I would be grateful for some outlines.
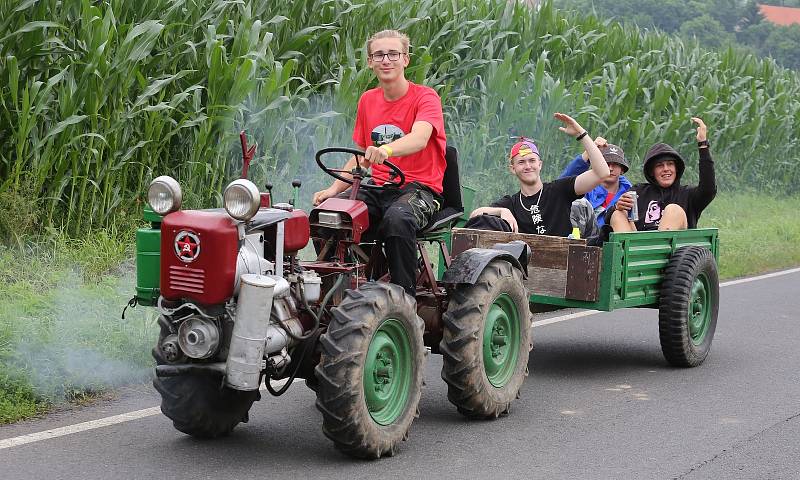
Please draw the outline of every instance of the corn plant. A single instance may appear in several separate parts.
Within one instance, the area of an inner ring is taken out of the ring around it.
[[[481,187],[479,201],[487,201],[515,185],[505,172],[506,152],[516,134],[536,138],[545,161],[544,177],[554,178],[578,147],[557,130],[551,113],[561,111],[575,115],[591,132],[623,146],[633,165],[630,175],[640,181],[641,160],[648,147],[659,140],[672,144],[688,158],[687,182],[697,179],[691,116],[702,116],[708,125],[721,188],[767,189],[795,194],[800,183],[798,127],[800,123],[800,81],[796,73],[732,49],[714,53],[666,35],[627,28],[613,22],[557,10],[548,1],[538,6],[506,0],[299,0],[291,2],[258,2],[250,0],[23,0],[0,0],[0,163],[0,198],[24,198],[35,204],[40,226],[66,227],[70,233],[105,226],[140,210],[148,181],[160,174],[174,175],[184,187],[189,206],[218,205],[221,190],[242,168],[236,137],[243,128],[260,147],[250,175],[258,183],[273,182],[278,197],[288,198],[288,180],[304,178],[304,199],[327,182],[311,160],[317,147],[349,144],[358,95],[375,84],[365,66],[364,42],[376,29],[399,28],[412,38],[412,59],[406,77],[435,88],[442,97],[448,141],[459,148],[464,184]]]

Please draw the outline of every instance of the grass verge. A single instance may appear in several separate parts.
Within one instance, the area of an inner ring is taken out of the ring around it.
[[[43,413],[54,405],[68,401],[79,401],[120,384],[147,379],[153,365],[149,353],[157,335],[154,310],[145,308],[129,309],[124,320],[120,320],[120,311],[134,292],[133,264],[130,258],[133,243],[132,228],[125,228],[123,233],[113,230],[100,231],[79,240],[69,239],[56,231],[46,237],[17,239],[13,247],[0,247],[0,425]],[[701,227],[719,227],[721,245],[720,278],[726,279],[800,265],[800,222],[795,221],[798,198],[771,198],[765,195],[722,193],[701,217]]]
[[[120,320],[120,313],[134,290],[133,265],[129,259],[133,236],[106,229],[80,240],[69,239],[56,231],[45,237],[17,239],[13,247],[0,247],[0,425],[45,412],[55,405],[66,402],[79,402],[119,385],[147,379],[153,365],[149,353],[157,332],[154,313],[145,309],[128,310],[125,320]]]
[[[797,206],[800,198],[796,197],[773,198],[762,194],[740,194],[722,193],[716,198],[702,215],[698,226],[720,228],[720,262],[719,269],[721,278],[727,279],[756,274],[778,269],[800,265],[800,222],[798,222]]]

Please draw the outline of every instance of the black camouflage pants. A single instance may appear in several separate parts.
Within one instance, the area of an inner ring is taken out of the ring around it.
[[[433,216],[439,209],[442,201],[441,197],[423,185],[416,183],[409,183],[398,189],[379,190],[363,188],[359,190],[357,198],[365,202],[368,209],[370,224],[368,236],[382,239],[392,283],[402,286],[411,296],[415,296],[415,273],[417,261],[416,250],[416,234],[428,224]],[[346,198],[350,191],[339,194]]]

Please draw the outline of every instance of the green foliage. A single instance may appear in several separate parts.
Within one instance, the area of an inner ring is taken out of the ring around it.
[[[746,52],[772,57],[783,66],[800,70],[800,59],[796,52],[797,48],[796,34],[791,31],[795,25],[789,27],[776,25],[764,20],[757,4],[761,3],[791,7],[798,7],[798,1],[774,2],[765,2],[729,0],[695,1],[673,0],[556,0],[557,5],[580,11],[590,10],[602,17],[613,17],[627,24],[636,25],[646,28],[656,28],[668,33],[677,33],[687,40],[695,39],[704,47],[714,49],[729,45]]]
[[[694,142],[689,116],[700,115],[708,122],[721,184],[796,192],[800,181],[797,128],[800,117],[800,83],[796,74],[728,48],[716,54],[698,45],[587,16],[558,11],[548,2],[533,10],[527,3],[501,0],[359,0],[301,0],[289,2],[150,0],[141,3],[120,0],[59,2],[55,0],[19,2],[0,0],[0,58],[0,229],[10,230],[9,211],[25,201],[34,206],[33,230],[51,227],[74,234],[136,216],[151,178],[168,173],[181,181],[189,207],[219,205],[221,190],[242,168],[237,133],[244,128],[260,146],[249,177],[259,184],[272,181],[278,199],[288,199],[290,178],[304,179],[303,201],[328,182],[312,161],[314,151],[322,146],[349,145],[357,98],[375,82],[365,65],[363,48],[366,38],[380,28],[399,28],[410,34],[414,48],[408,78],[434,87],[442,95],[449,141],[459,148],[465,183],[481,187],[478,202],[485,202],[514,186],[503,165],[511,137],[522,134],[536,138],[545,158],[545,176],[555,177],[576,145],[556,130],[553,111],[572,113],[593,133],[621,144],[636,165],[650,144],[664,140],[683,150]]]
[[[91,238],[76,240],[58,232],[51,232],[49,237],[21,237],[13,248],[0,247],[0,424],[35,415],[60,402],[80,400],[118,385],[144,381],[150,374],[152,362],[149,352],[157,333],[154,312],[143,309],[128,310],[125,321],[118,316],[134,288],[128,257],[130,250],[120,252],[111,245],[131,245],[130,239],[110,230],[100,232]]]
[[[724,194],[718,196],[703,214],[700,221],[700,227],[716,227],[720,229],[720,277],[725,278],[734,278],[777,269],[800,265],[800,222],[796,221],[799,198],[778,198],[763,194]]]

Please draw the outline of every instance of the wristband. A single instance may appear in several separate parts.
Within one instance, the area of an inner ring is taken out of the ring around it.
[[[585,131],[576,137],[576,141],[580,141],[581,140],[586,136],[588,135],[588,131],[584,130]]]
[[[380,149],[384,149],[384,150],[387,154],[388,157],[391,157],[393,154],[393,149],[387,145],[382,145],[378,148]]]
[[[710,145],[707,139],[702,141],[697,142],[698,148],[702,148],[704,147],[708,148]]]

